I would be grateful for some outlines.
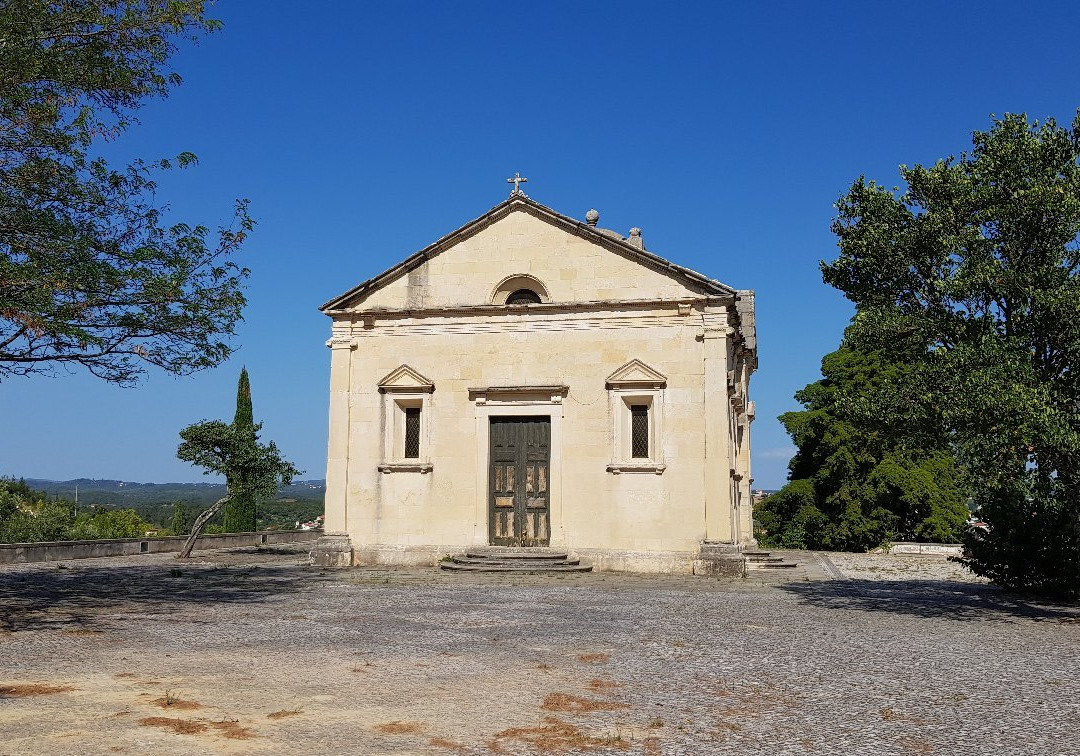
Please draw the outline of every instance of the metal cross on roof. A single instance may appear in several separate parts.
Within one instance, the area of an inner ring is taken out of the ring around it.
[[[507,179],[507,183],[514,183],[514,189],[511,194],[511,196],[520,195],[524,194],[520,188],[520,183],[524,183],[528,181],[528,179],[520,176],[520,172],[515,172],[513,177]]]

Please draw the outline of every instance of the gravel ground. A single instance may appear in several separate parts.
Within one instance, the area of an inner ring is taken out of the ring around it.
[[[858,555],[794,555],[833,567],[770,580],[600,574],[500,578],[416,570],[328,572],[303,566],[300,551],[277,548],[210,552],[187,564],[163,555],[0,567],[0,753],[96,754],[101,753],[516,754],[551,753],[670,754],[1080,754],[1080,607],[1044,604],[1012,596],[966,577],[957,565],[935,558]]]

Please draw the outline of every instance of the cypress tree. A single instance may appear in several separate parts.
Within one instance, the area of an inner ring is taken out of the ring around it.
[[[234,426],[238,428],[252,428],[254,424],[249,377],[245,367],[243,367],[239,379],[237,393],[236,412],[234,420]]]
[[[174,535],[183,535],[186,531],[186,513],[183,501],[177,501],[174,506],[174,510],[171,530]]]
[[[256,528],[256,498],[250,481],[242,474],[233,479],[227,479],[227,484],[232,496],[225,508],[223,520],[223,531],[228,532],[253,532]],[[249,446],[252,454],[257,442],[253,414],[249,377],[245,367],[241,372],[238,384],[236,408],[233,427],[244,446]]]

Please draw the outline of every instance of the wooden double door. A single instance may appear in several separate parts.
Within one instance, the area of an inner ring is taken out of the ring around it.
[[[489,542],[494,545],[547,546],[550,542],[550,417],[545,416],[495,417],[490,419],[489,522]]]

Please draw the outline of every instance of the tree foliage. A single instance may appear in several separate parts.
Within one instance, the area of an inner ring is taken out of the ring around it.
[[[221,25],[206,17],[200,0],[9,0],[0,6],[0,378],[52,370],[57,365],[81,365],[106,381],[132,385],[150,363],[178,376],[219,364],[231,353],[228,341],[246,303],[240,287],[248,272],[229,260],[253,226],[245,201],[237,202],[232,226],[213,233],[203,224],[163,223],[166,209],[156,198],[155,172],[194,164],[195,155],[115,167],[94,152],[96,142],[115,139],[135,123],[134,111],[151,99],[165,96],[181,79],[167,64],[179,41],[196,39]]]
[[[843,291],[860,308],[851,339],[863,348],[913,351],[910,372],[896,383],[890,397],[868,411],[893,418],[907,435],[928,434],[946,438],[974,477],[976,502],[990,531],[969,534],[969,568],[1007,587],[1063,596],[1080,596],[1080,301],[1080,111],[1069,129],[1052,121],[1030,123],[1024,114],[994,119],[990,131],[974,133],[972,151],[931,165],[900,168],[905,187],[891,191],[861,177],[840,200],[833,228],[839,239],[840,257],[822,268],[826,282]]]
[[[962,475],[952,456],[944,448],[912,448],[900,443],[893,429],[850,410],[869,400],[903,370],[902,365],[884,360],[880,352],[870,353],[844,346],[822,359],[822,379],[795,393],[805,410],[786,413],[779,418],[799,449],[790,464],[790,482],[755,508],[755,517],[765,532],[764,541],[775,547],[859,551],[873,548],[893,539],[932,542],[954,542],[959,539],[968,516]]]
[[[267,444],[259,443],[258,434],[262,424],[246,426],[215,421],[205,421],[187,427],[180,432],[182,440],[177,452],[179,458],[204,469],[204,473],[225,476],[227,494],[198,516],[180,557],[187,557],[206,523],[237,494],[249,495],[256,499],[274,495],[280,485],[289,485],[300,472],[293,464],[284,459],[273,440]]]
[[[11,479],[0,479],[0,542],[9,543],[144,537],[147,532],[155,530],[155,526],[145,521],[132,509],[97,508],[77,514],[71,501],[50,498],[47,494],[30,489],[25,482]]]
[[[183,501],[177,501],[174,506],[173,516],[172,517],[170,530],[173,535],[179,535],[187,532],[186,521],[186,509]]]
[[[232,481],[228,481],[232,494],[225,508],[223,522],[223,532],[253,532],[256,528],[256,518],[258,498],[253,488],[253,482],[247,479],[248,470],[239,470]],[[238,443],[242,441],[252,448],[256,445],[256,429],[253,419],[253,411],[249,377],[245,366],[241,372],[238,383],[235,415],[233,425]]]

